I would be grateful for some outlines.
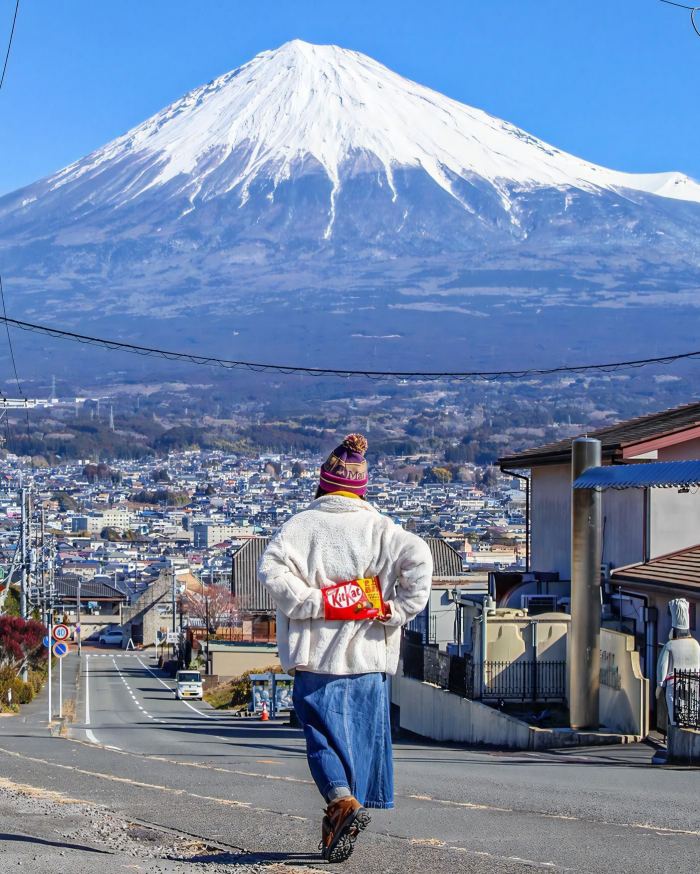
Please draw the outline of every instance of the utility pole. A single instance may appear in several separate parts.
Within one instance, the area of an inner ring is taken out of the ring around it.
[[[172,589],[171,593],[172,605],[172,631],[175,632],[176,630],[176,576],[175,569],[173,566],[171,573],[171,577]]]
[[[23,486],[20,490],[21,512],[20,542],[21,544],[21,566],[20,589],[20,614],[22,619],[27,620],[27,595],[29,562],[28,541],[28,491]],[[28,678],[28,668],[26,664],[22,667],[21,675],[22,680],[26,682]]]
[[[77,583],[76,608],[76,621],[78,636],[78,654],[80,658],[82,650],[82,638],[81,615],[81,578],[79,575]]]
[[[602,547],[601,494],[599,489],[572,489],[571,586],[571,624],[569,658],[569,678],[570,724],[573,729],[597,728],[599,724],[601,597],[600,578],[600,567]],[[588,469],[601,466],[601,442],[593,438],[580,438],[572,441],[572,483]]]

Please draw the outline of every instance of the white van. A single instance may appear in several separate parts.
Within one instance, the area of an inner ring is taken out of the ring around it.
[[[203,684],[200,672],[192,670],[179,670],[176,675],[176,686],[175,695],[176,699],[181,700],[189,698],[203,699]]]

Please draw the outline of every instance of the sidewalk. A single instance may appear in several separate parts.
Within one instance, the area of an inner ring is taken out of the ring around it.
[[[61,724],[58,720],[59,706],[59,670],[57,660],[52,669],[52,702],[53,720],[49,727],[48,700],[48,682],[41,690],[32,701],[21,706],[19,714],[11,718],[19,720],[27,726],[33,727],[37,733],[56,732],[60,729]],[[77,704],[77,695],[80,679],[80,663],[77,649],[73,649],[63,660],[63,670],[62,697],[65,710],[69,711],[71,701],[74,708]]]

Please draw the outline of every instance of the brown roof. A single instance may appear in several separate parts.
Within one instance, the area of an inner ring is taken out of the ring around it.
[[[695,402],[690,404],[618,423],[614,425],[586,432],[585,436],[597,438],[602,442],[603,460],[612,460],[624,448],[657,438],[678,434],[696,427],[700,427],[700,403]],[[502,468],[509,469],[570,462],[571,457],[571,441],[576,438],[570,437],[556,442],[500,458],[499,463]]]
[[[463,574],[463,566],[462,559],[458,551],[443,539],[435,537],[424,538],[430,549],[433,560],[433,576],[439,577],[446,576],[458,576]]]
[[[696,594],[700,594],[700,544],[693,547],[653,559],[647,562],[616,569],[612,571],[611,576],[618,582],[631,582],[645,587],[687,591]]]

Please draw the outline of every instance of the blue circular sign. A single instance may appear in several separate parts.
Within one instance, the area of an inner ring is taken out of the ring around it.
[[[60,658],[64,657],[68,651],[68,647],[65,643],[61,642],[56,642],[53,647],[53,651],[54,655]]]
[[[44,636],[43,641],[43,645],[48,648],[50,643],[49,637],[48,636]]]

